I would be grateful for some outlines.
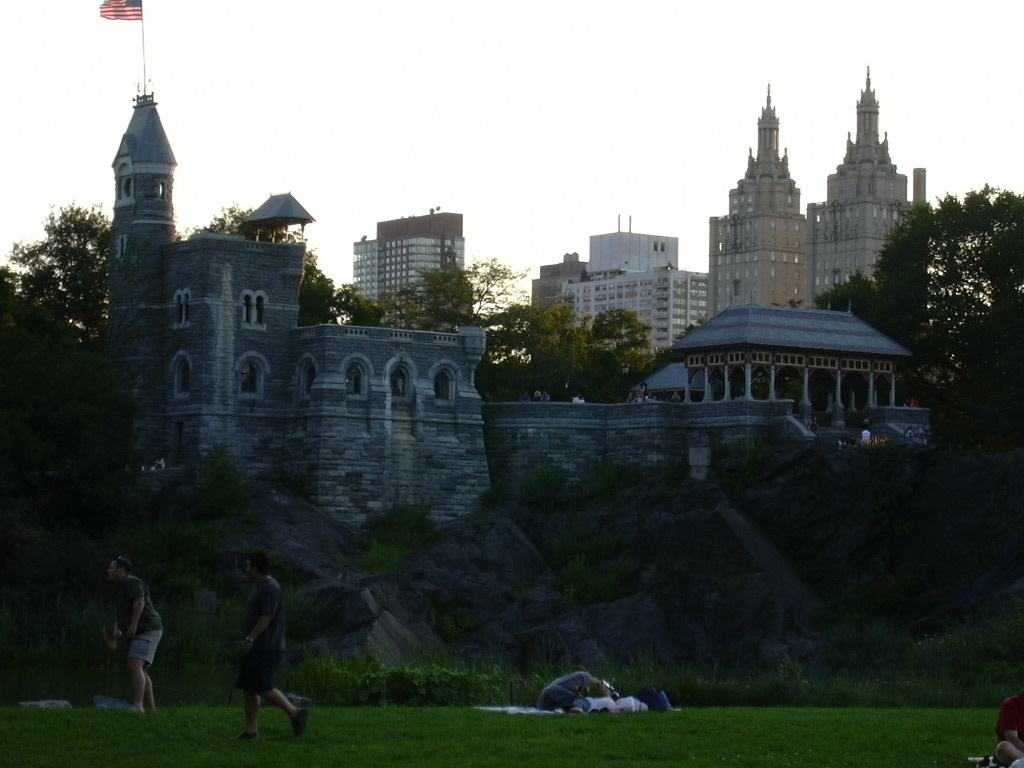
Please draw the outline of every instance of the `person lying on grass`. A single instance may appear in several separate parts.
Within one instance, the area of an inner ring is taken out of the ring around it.
[[[594,685],[600,690],[603,697],[609,697],[613,694],[608,684],[585,671],[578,671],[559,678],[549,683],[542,691],[537,702],[537,708],[544,710],[561,710],[574,714],[582,714],[590,711],[592,705],[586,696],[586,689]]]

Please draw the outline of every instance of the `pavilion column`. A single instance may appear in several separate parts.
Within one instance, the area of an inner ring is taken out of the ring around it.
[[[895,408],[896,402],[895,398],[896,390],[896,374],[895,370],[893,370],[890,377],[890,406]]]
[[[812,414],[812,409],[809,394],[809,381],[810,369],[805,365],[803,369],[803,383],[801,401],[801,415],[804,420],[809,420]]]
[[[744,400],[752,400],[752,366],[750,362],[746,362],[744,366],[745,383]]]
[[[867,408],[877,407],[875,388],[874,386],[875,380],[875,375],[873,371],[868,374],[868,385]]]
[[[835,385],[833,411],[833,425],[839,424],[841,425],[845,424],[845,410],[841,395],[842,369],[836,369],[835,374]]]
[[[691,403],[690,390],[690,380],[691,372],[689,366],[687,366],[687,373],[685,378],[684,389],[684,394],[683,403]]]
[[[724,401],[731,401],[731,395],[730,368],[728,364],[723,366],[724,378]]]
[[[769,401],[775,401],[776,399],[775,387],[776,369],[774,362],[769,366],[769,395],[768,397]]]

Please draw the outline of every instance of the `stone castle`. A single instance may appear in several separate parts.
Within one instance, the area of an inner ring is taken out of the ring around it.
[[[176,161],[151,94],[137,97],[133,114],[113,161],[116,184],[113,224],[114,250],[110,289],[110,334],[112,355],[139,410],[136,439],[142,460],[164,458],[168,467],[197,467],[202,457],[221,447],[246,474],[283,480],[303,488],[317,505],[355,523],[365,522],[395,504],[421,504],[442,521],[476,508],[480,494],[489,487],[479,398],[473,374],[487,343],[482,329],[466,328],[455,334],[333,325],[298,327],[298,294],[305,254],[305,244],[263,242],[206,233],[177,241],[174,224],[173,181]]]

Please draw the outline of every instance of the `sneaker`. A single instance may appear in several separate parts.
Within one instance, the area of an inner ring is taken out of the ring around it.
[[[242,741],[249,740],[254,740],[258,738],[258,733],[253,733],[246,731],[244,731],[233,739]]]
[[[307,727],[309,719],[309,709],[302,708],[297,710],[296,714],[292,720],[293,735],[297,736],[301,736],[305,731]]]

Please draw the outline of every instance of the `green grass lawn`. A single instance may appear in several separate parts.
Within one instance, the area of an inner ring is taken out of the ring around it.
[[[573,716],[523,716],[461,708],[321,708],[313,710],[308,733],[293,739],[286,716],[273,708],[263,712],[261,739],[252,743],[231,740],[244,726],[240,708],[170,708],[151,714],[89,708],[66,710],[0,709],[0,764],[8,768],[102,768],[127,765],[149,768],[321,768],[395,766],[414,768],[476,767],[541,768],[594,765],[765,768],[898,768],[968,768],[966,756],[992,753],[996,711],[953,709],[691,708],[669,713]]]

